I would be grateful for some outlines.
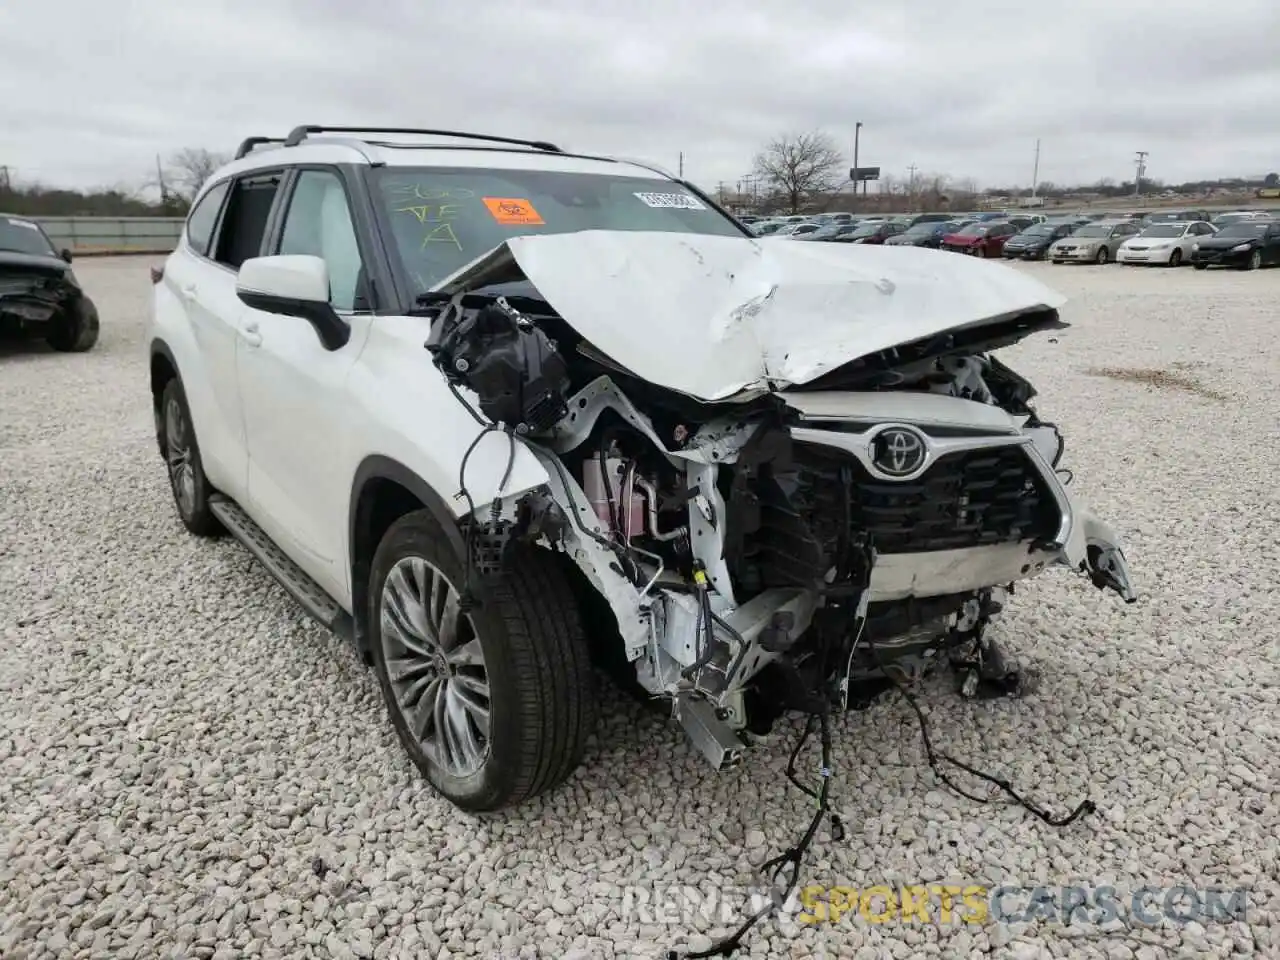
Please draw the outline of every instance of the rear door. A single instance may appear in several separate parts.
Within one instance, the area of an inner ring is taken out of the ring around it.
[[[250,335],[240,340],[237,361],[249,448],[248,512],[307,573],[336,598],[347,595],[347,568],[343,557],[351,478],[328,468],[342,444],[355,441],[335,432],[335,426],[351,421],[345,383],[368,335],[372,313],[365,263],[346,183],[338,168],[301,166],[293,172],[267,254],[320,256],[328,267],[332,307],[351,324],[351,339],[338,350],[327,350],[308,320],[245,308],[244,326]]]
[[[236,358],[243,314],[247,309],[236,294],[236,280],[241,262],[260,253],[282,176],[282,170],[247,174],[231,181],[220,219],[199,274],[180,286],[179,293],[186,299],[201,353],[208,358],[211,381],[221,421],[227,430],[228,444],[222,453],[226,475],[217,480],[210,474],[213,484],[235,499],[242,499],[247,489],[248,467],[247,440],[238,380]]]

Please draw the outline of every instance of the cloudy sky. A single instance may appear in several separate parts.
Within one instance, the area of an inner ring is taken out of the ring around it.
[[[739,3],[597,0],[472,0],[471,4],[401,0],[0,0],[0,160],[17,180],[81,186],[142,183],[160,155],[188,145],[228,151],[246,135],[280,135],[297,122],[437,126],[549,139],[574,149],[641,156],[673,168],[683,150],[686,173],[707,188],[742,177],[762,143],[781,133],[823,129],[851,154],[855,120],[863,122],[860,161],[904,177],[909,165],[992,184],[1029,183],[1036,138],[1042,139],[1040,179],[1065,183],[1132,176],[1135,150],[1149,150],[1148,176],[1172,182],[1201,177],[1262,174],[1280,167],[1280,137],[1275,120],[1280,81],[1280,0],[1073,0],[1055,5],[1004,0],[891,0],[877,4],[838,0]]]

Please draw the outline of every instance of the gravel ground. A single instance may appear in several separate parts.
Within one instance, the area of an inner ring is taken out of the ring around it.
[[[651,956],[690,933],[700,945],[723,924],[639,907],[635,887],[752,883],[752,865],[790,844],[813,810],[781,777],[794,730],[786,726],[742,771],[712,775],[673,725],[623,704],[609,709],[584,769],[552,796],[505,816],[471,819],[436,799],[412,772],[387,723],[374,680],[347,647],[309,623],[238,545],[190,539],[176,520],[151,431],[142,330],[149,289],[146,259],[85,260],[76,269],[102,309],[103,337],[94,353],[65,357],[34,347],[0,352],[0,958],[548,956]],[[897,697],[838,723],[835,789],[850,835],[837,843],[821,831],[804,882],[856,886],[925,883],[1115,886],[1122,899],[1145,885],[1246,888],[1248,919],[1147,925],[1126,914],[1107,923],[875,924],[853,914],[826,926],[765,923],[749,941],[751,956],[1131,957],[1280,955],[1280,807],[1276,454],[1280,375],[1275,336],[1280,270],[1236,273],[1029,265],[1069,294],[1072,329],[1004,352],[1042,390],[1041,413],[1063,425],[1079,490],[1124,533],[1143,598],[1131,607],[1063,572],[1049,573],[1014,597],[994,629],[1042,680],[1023,700],[972,705],[935,684],[924,700],[940,748],[1001,775],[1059,814],[1089,795],[1100,810],[1059,831],[1008,805],[974,805],[941,787],[927,767],[912,713]]]

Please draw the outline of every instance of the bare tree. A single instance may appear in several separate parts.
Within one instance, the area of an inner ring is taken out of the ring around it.
[[[828,135],[820,131],[795,135],[787,135],[773,139],[754,159],[754,171],[782,194],[791,213],[796,213],[809,196],[831,189],[839,177],[839,172],[844,163],[844,158]]]
[[[171,155],[168,159],[163,179],[165,188],[189,203],[212,174],[230,159],[226,155],[201,148],[188,147],[182,149]]]

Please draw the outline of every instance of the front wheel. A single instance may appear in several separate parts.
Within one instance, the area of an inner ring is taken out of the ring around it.
[[[1256,270],[1260,268],[1262,260],[1262,255],[1261,250],[1254,250],[1251,254],[1245,266],[1245,269],[1250,270]]]
[[[96,344],[99,334],[99,317],[96,307],[88,297],[80,296],[54,318],[52,329],[46,339],[49,345],[55,350],[62,352],[86,352]]]
[[[1182,259],[1182,253],[1180,249],[1175,248],[1172,253],[1168,262],[1168,265],[1175,268],[1181,265]]]
[[[972,255],[979,258],[985,258],[986,254],[985,249],[981,244],[973,246],[972,251]]]
[[[463,608],[464,564],[427,510],[407,514],[391,526],[375,553],[370,580],[370,637],[376,675],[401,745],[434,789],[458,807],[473,812],[492,811],[523,802],[562,783],[579,763],[595,723],[596,705],[588,646],[570,587],[562,569],[534,547],[518,547],[511,553],[501,577],[489,583],[484,604]]]
[[[197,536],[214,537],[224,532],[221,524],[209,509],[209,502],[214,491],[203,470],[203,465],[191,418],[190,411],[181,382],[175,377],[166,384],[160,399],[160,439],[167,465],[170,485],[179,517],[186,528]]]
[[[1100,248],[1095,258],[1095,262],[1100,265],[1108,263],[1109,259],[1109,252],[1106,246]]]

